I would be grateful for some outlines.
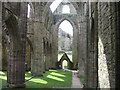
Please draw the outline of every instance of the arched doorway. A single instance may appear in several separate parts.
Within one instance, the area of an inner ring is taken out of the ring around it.
[[[73,41],[71,45],[72,45],[72,52],[71,53],[67,52],[67,54],[72,54],[70,58],[72,58],[71,61],[73,61],[74,64],[74,69],[77,69],[78,68],[78,64],[77,63],[78,63],[78,53],[77,52],[78,52],[78,48],[77,47],[78,47],[78,43],[77,42],[78,42],[78,25],[76,25],[76,24],[72,18],[65,17],[60,19],[55,25],[55,31],[56,31],[56,35],[58,33],[59,34],[59,27],[63,21],[66,21],[69,22],[69,24],[71,24],[73,28],[73,40],[72,40]],[[59,55],[59,48],[58,49],[57,52],[58,52],[58,60],[60,60],[61,57],[62,57],[63,54]],[[57,43],[57,47],[59,47],[59,43]],[[62,24],[67,27],[65,24]],[[56,38],[58,38],[59,35]],[[64,53],[64,51],[62,51]],[[58,40],[58,39],[57,39]],[[60,52],[61,52],[61,51]]]
[[[68,69],[68,63],[65,59],[62,63],[62,69]]]
[[[66,53],[64,53],[60,60],[57,62],[57,68],[60,69],[71,69],[72,71],[73,67],[73,62],[71,61]]]
[[[60,24],[58,28],[58,60],[60,60],[60,59],[64,53],[66,53],[72,62],[72,48],[73,44],[72,46],[73,38],[73,27],[71,23],[67,20],[65,20],[67,19],[63,20]]]

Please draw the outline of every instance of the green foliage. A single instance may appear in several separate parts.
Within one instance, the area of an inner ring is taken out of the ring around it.
[[[72,36],[64,31],[60,28],[58,34],[58,50],[72,50],[72,42],[73,36]]]

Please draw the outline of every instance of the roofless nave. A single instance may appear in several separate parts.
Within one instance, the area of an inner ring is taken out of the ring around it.
[[[2,41],[0,45],[0,49],[2,50],[1,60],[2,62],[2,66],[1,70],[7,70],[7,88],[21,87],[25,87],[25,69],[30,70],[33,76],[40,76],[45,72],[50,69],[57,69],[58,55],[58,30],[60,24],[66,19],[72,25],[73,29],[73,42],[72,46],[73,56],[73,69],[78,69],[80,73],[79,72],[79,77],[83,77],[86,78],[84,84],[86,88],[112,88],[119,87],[120,82],[118,78],[119,74],[119,69],[120,49],[120,7],[119,2],[73,2],[69,1],[65,2],[63,1],[59,3],[59,4],[55,10],[51,11],[52,2],[27,2],[29,3],[23,2],[0,2],[0,14],[2,18],[0,18],[0,24],[2,28],[2,32],[0,35],[2,37]],[[69,12],[65,13],[61,10],[65,5],[69,8]],[[29,6],[29,12],[27,11]]]

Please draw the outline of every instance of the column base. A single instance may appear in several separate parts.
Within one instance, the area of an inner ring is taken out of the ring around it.
[[[25,88],[26,87],[25,84],[9,84],[8,83],[7,88]]]
[[[47,71],[49,71],[49,69],[44,69]]]
[[[52,70],[58,70],[55,68],[49,68]]]
[[[45,73],[45,71],[42,72]]]

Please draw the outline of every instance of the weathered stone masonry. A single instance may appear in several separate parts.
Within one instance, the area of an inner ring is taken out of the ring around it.
[[[5,20],[5,23],[9,31],[7,32],[9,32],[10,40],[11,44],[10,42],[10,50],[8,60],[9,60],[8,62],[7,79],[8,87],[12,88],[15,87],[25,87],[24,83],[25,79],[25,49],[26,43],[25,45],[26,40],[27,24],[27,4],[25,3],[14,3],[14,7],[13,8],[8,6],[8,7],[5,8],[7,9],[11,9],[11,13],[9,10],[6,12],[10,13],[8,18],[7,19],[5,18],[6,19],[2,18]],[[14,16],[17,15],[20,17],[18,19]],[[19,9],[20,11],[18,12],[14,9]],[[13,11],[15,10],[16,12]],[[20,7],[17,7],[18,6]]]
[[[21,3],[15,2],[17,3],[0,3],[0,7],[2,7],[1,4],[3,4],[3,9],[0,8],[0,15],[2,14],[2,22],[0,17],[0,23],[2,23],[2,32],[3,31],[2,35],[0,34],[1,38],[5,43],[0,42],[0,49],[3,50],[4,55],[0,56],[1,60],[0,61],[5,60],[3,63],[4,67],[0,70],[8,68],[7,79],[8,87],[25,87],[25,70],[31,70],[33,76],[39,76],[43,74],[47,70],[52,69],[56,69],[56,64],[58,60],[57,58],[58,52],[58,27],[62,21],[67,20],[72,24],[74,29],[73,34],[73,38],[74,42],[73,47],[73,59],[74,69],[79,69],[80,73],[79,72],[79,77],[84,77],[85,79],[84,84],[86,88],[110,88],[119,87],[119,78],[118,80],[119,73],[116,71],[119,71],[120,45],[119,46],[120,40],[120,33],[119,29],[120,25],[120,14],[119,3],[115,2],[114,3],[106,2],[70,2],[70,7],[73,11],[71,15],[62,15],[61,12],[62,3],[55,13],[52,13],[49,7],[52,2],[39,2],[25,3]],[[27,18],[27,7],[28,3],[30,6],[30,17]],[[3,49],[2,47],[3,44]]]

